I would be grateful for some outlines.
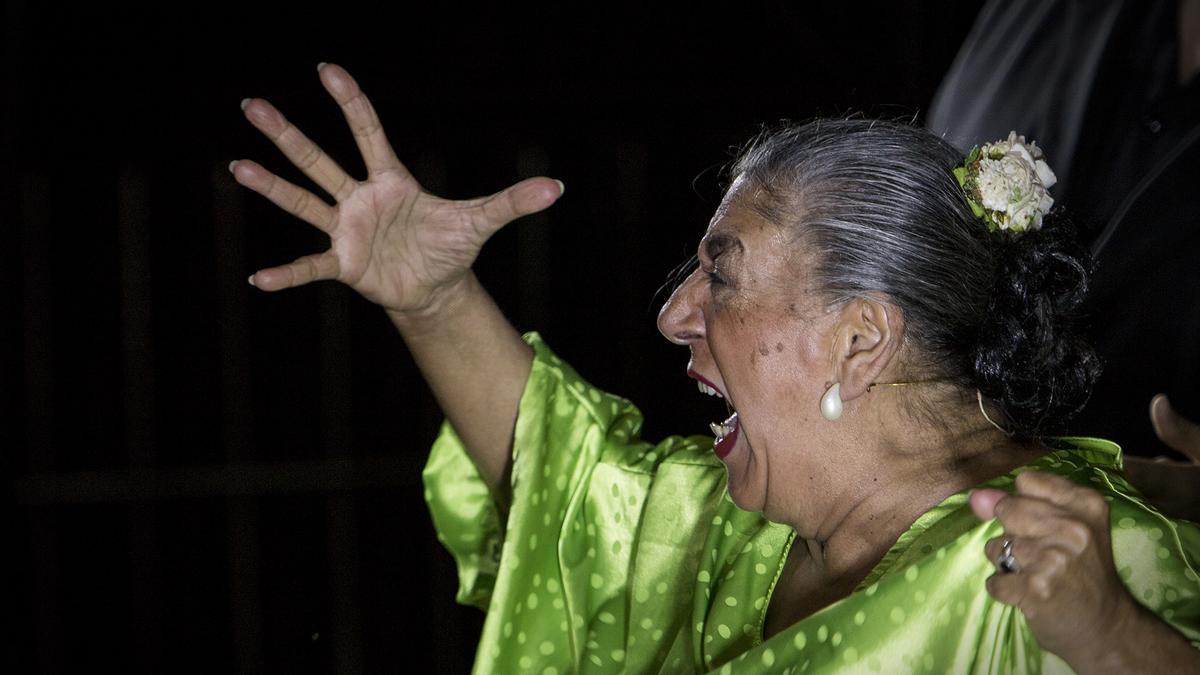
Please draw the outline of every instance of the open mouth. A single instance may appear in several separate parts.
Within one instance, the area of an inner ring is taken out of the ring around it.
[[[725,403],[729,416],[722,422],[710,422],[710,428],[714,436],[714,441],[713,445],[715,454],[720,458],[724,458],[732,449],[736,442],[739,430],[738,415],[724,394],[713,384],[695,372],[689,372],[689,375],[697,380],[698,388],[702,393],[722,399]]]
[[[736,442],[739,430],[738,419],[738,414],[734,411],[725,421],[719,424],[715,423],[710,423],[710,427],[714,434],[714,452],[719,458],[723,458],[728,455]]]

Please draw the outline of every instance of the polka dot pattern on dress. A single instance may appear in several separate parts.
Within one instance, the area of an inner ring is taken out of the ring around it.
[[[948,595],[943,591],[963,557],[947,541],[919,536],[861,591],[763,643],[763,622],[791,540],[777,534],[757,516],[736,510],[722,492],[725,477],[715,483],[719,498],[685,526],[656,532],[654,540],[640,538],[643,510],[653,511],[652,483],[674,468],[671,445],[635,444],[623,458],[613,439],[634,438],[636,413],[626,402],[598,392],[540,355],[527,390],[541,387],[548,404],[541,419],[518,418],[519,433],[543,435],[557,448],[570,447],[618,458],[578,467],[567,452],[536,461],[538,449],[515,448],[514,487],[525,499],[513,503],[505,531],[437,528],[448,548],[462,548],[455,560],[489,584],[501,573],[495,588],[505,606],[489,619],[475,667],[486,673],[530,672],[556,675],[593,669],[597,672],[692,671],[716,664],[722,672],[795,673],[844,669],[853,672],[950,672],[953,662],[939,646],[988,607],[985,598]],[[1137,579],[1146,564],[1180,571],[1170,584],[1138,584],[1135,596],[1162,605],[1161,616],[1194,616],[1200,583],[1171,526],[1108,494],[1113,514],[1114,548],[1121,535],[1142,543],[1138,559],[1117,560],[1123,579]],[[651,549],[644,542],[674,541],[692,531],[707,535],[676,564],[647,579],[640,557]],[[711,461],[711,448],[699,447],[687,472],[699,477]],[[556,436],[548,430],[562,417],[599,423],[590,427],[574,426]],[[940,631],[936,643],[901,638],[929,629]],[[986,576],[994,573],[994,565],[979,554],[981,541],[972,550]],[[1016,667],[1041,668],[1032,652]],[[1089,465],[1077,460],[1063,464],[1063,474]],[[695,480],[688,480],[675,495],[694,494]],[[425,488],[428,501],[445,499],[436,489]],[[884,659],[879,646],[894,638]],[[673,518],[684,514],[677,507],[668,511]],[[930,645],[907,650],[908,644]]]

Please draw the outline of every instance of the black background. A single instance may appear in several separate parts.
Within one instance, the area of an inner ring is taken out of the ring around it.
[[[305,185],[302,177],[242,118],[237,102],[252,95],[269,99],[353,173],[363,174],[349,132],[316,78],[315,64],[329,60],[347,67],[372,98],[397,152],[427,187],[449,198],[488,194],[530,174],[558,177],[568,189],[552,210],[506,227],[485,249],[477,271],[521,330],[539,329],[556,350],[596,384],[630,397],[646,414],[645,436],[699,432],[715,413],[683,375],[686,355],[659,337],[653,322],[670,270],[689,256],[719,196],[721,165],[763,122],[851,112],[919,119],[979,7],[979,2],[881,3],[763,3],[714,8],[514,5],[433,9],[398,3],[330,7],[183,5],[85,9],[11,0],[5,4],[0,287],[2,466],[13,505],[7,535],[11,618],[4,651],[18,672],[111,669],[142,672],[467,671],[483,615],[452,604],[455,582],[449,557],[436,542],[422,499],[419,470],[441,417],[383,312],[331,282],[269,296],[245,285],[249,272],[324,248],[322,236],[234,183],[224,166],[247,156]]]

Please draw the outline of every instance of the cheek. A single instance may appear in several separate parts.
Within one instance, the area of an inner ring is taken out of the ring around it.
[[[707,311],[709,347],[720,365],[722,373],[739,408],[756,403],[756,407],[769,403],[778,408],[775,412],[794,410],[797,404],[812,399],[814,406],[828,384],[828,350],[820,324],[804,319],[792,306],[777,302],[766,305],[741,300],[737,296],[722,300],[714,299]]]
[[[794,402],[803,397],[810,388],[817,371],[803,346],[797,343],[796,337],[785,330],[760,333],[748,337],[740,343],[739,356],[747,371],[752,374],[753,396],[765,403],[771,403],[781,411],[791,410]]]
[[[727,302],[720,302],[715,299],[709,310],[709,338],[713,345],[713,351],[723,353],[729,362],[740,368],[756,372],[768,369],[776,359],[772,358],[782,355],[787,349],[783,336],[776,336],[771,327],[774,322],[770,314],[760,306],[750,303],[739,302],[735,299]]]
[[[750,374],[743,386],[742,397],[734,399],[745,424],[748,440],[762,462],[779,461],[782,453],[793,460],[792,453],[805,453],[814,442],[814,434],[820,425],[820,399],[828,385],[824,380],[827,376],[801,345],[782,336],[754,341],[744,357]]]

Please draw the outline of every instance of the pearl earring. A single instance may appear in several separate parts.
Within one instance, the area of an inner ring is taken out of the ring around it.
[[[821,398],[820,407],[821,413],[826,419],[831,421],[836,420],[842,415],[843,409],[843,403],[840,397],[840,384],[835,382],[825,393]]]

